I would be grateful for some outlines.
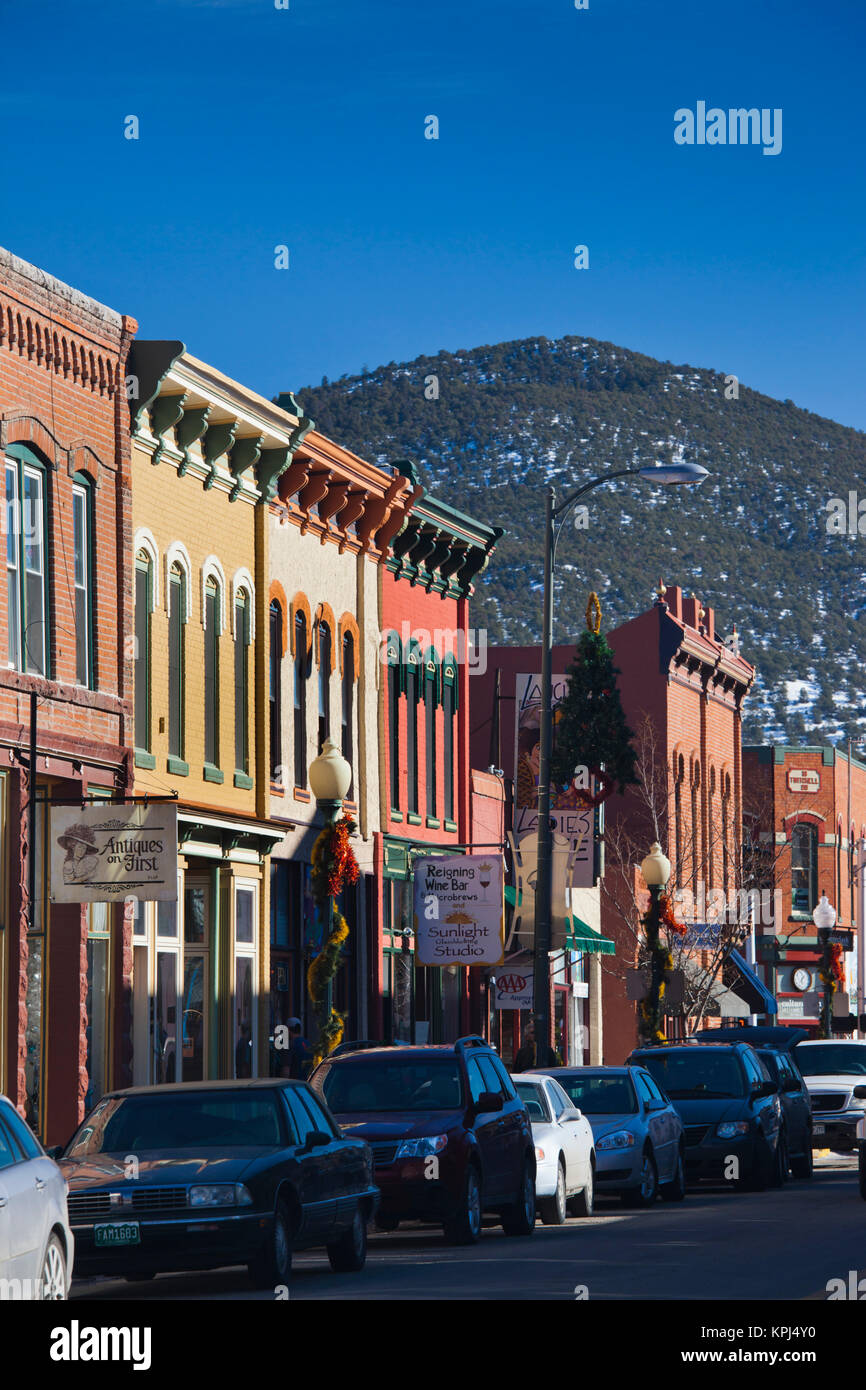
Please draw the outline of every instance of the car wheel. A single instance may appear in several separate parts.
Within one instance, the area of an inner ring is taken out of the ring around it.
[[[41,1297],[43,1301],[62,1301],[67,1299],[67,1284],[66,1261],[62,1245],[58,1236],[53,1233],[50,1237],[43,1257],[41,1273]]]
[[[333,1270],[337,1272],[359,1272],[365,1266],[367,1250],[367,1224],[363,1211],[357,1206],[351,1227],[337,1241],[327,1246],[328,1257]]]
[[[753,1153],[753,1159],[751,1168],[747,1173],[740,1177],[737,1184],[742,1190],[758,1192],[765,1190],[772,1177],[774,1157],[766,1143],[762,1145],[756,1144]]]
[[[572,1199],[571,1208],[573,1215],[580,1217],[592,1217],[594,1210],[594,1188],[595,1168],[591,1161],[589,1174],[587,1183],[583,1190]]]
[[[478,1171],[474,1164],[470,1164],[467,1169],[463,1195],[460,1208],[444,1225],[445,1238],[452,1244],[463,1245],[474,1244],[480,1238],[482,1221],[482,1208],[481,1185]]]
[[[564,1164],[560,1158],[558,1165],[557,1183],[555,1195],[551,1198],[546,1198],[539,1202],[539,1210],[544,1224],[560,1225],[564,1223],[566,1218],[566,1184]]]
[[[660,1186],[660,1193],[663,1201],[670,1202],[682,1201],[686,1194],[685,1171],[683,1153],[679,1150],[675,1174],[672,1180]]]
[[[651,1151],[647,1149],[643,1155],[638,1186],[623,1194],[624,1204],[639,1207],[649,1207],[654,1203],[659,1193],[658,1172],[656,1162]]]
[[[508,1236],[527,1236],[532,1234],[535,1228],[536,1212],[535,1181],[529,1161],[525,1159],[521,1177],[520,1194],[516,1202],[504,1209],[501,1217],[502,1227]]]
[[[292,1261],[292,1225],[288,1205],[283,1201],[279,1201],[275,1211],[273,1228],[263,1249],[248,1265],[249,1276],[254,1286],[259,1289],[272,1289],[279,1285],[287,1284],[290,1278]]]
[[[788,1172],[787,1146],[784,1133],[780,1131],[775,1153],[773,1157],[769,1183],[772,1188],[781,1188],[787,1180]]]
[[[792,1176],[799,1179],[811,1179],[813,1175],[813,1155],[811,1145],[811,1136],[807,1134],[805,1152],[801,1155],[790,1159],[790,1168]]]

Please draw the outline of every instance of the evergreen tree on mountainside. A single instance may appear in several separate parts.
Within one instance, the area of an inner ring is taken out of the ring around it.
[[[630,478],[599,489],[588,500],[590,530],[564,532],[559,544],[556,614],[563,633],[583,628],[582,599],[589,587],[600,593],[609,629],[647,609],[658,574],[698,596],[716,612],[716,630],[723,636],[736,622],[743,656],[757,667],[757,678],[744,709],[744,736],[750,742],[776,721],[784,682],[811,683],[822,668],[847,702],[821,717],[827,736],[836,736],[841,709],[862,720],[857,735],[866,730],[866,595],[862,583],[862,539],[827,534],[827,499],[847,497],[866,478],[866,434],[739,385],[737,398],[730,398],[721,372],[662,362],[608,343],[574,336],[557,339],[534,338],[421,357],[295,393],[320,429],[365,458],[384,464],[405,456],[417,460],[421,482],[430,492],[505,531],[471,602],[471,622],[487,632],[488,643],[534,644],[540,633],[545,482],[552,480],[560,493],[602,473],[684,457],[708,467],[710,475],[700,488],[655,488]],[[425,385],[436,376],[438,398],[427,399]],[[793,733],[792,717],[783,706],[784,733]]]
[[[551,760],[551,781],[560,786],[570,785],[578,767],[597,769],[603,765],[605,774],[621,793],[636,781],[635,770],[636,753],[632,745],[633,735],[627,724],[617,685],[618,670],[614,664],[614,653],[601,632],[584,631],[578,641],[575,659],[568,669],[568,689],[556,708],[554,744]]]

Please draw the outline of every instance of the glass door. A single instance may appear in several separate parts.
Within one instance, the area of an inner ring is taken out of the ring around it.
[[[206,1079],[209,1036],[210,950],[212,919],[212,887],[208,877],[187,875],[184,892],[184,954],[183,1007],[181,1023],[181,1064],[183,1081]]]

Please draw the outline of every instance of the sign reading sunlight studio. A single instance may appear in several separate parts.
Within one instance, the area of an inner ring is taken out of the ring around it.
[[[129,897],[147,901],[172,901],[177,899],[177,809],[175,804],[130,804],[101,802],[84,807],[52,807],[50,827],[50,900],[57,903],[119,902]]]
[[[499,964],[503,961],[504,911],[503,864],[501,854],[455,857],[433,856],[416,859],[414,870],[414,927],[416,935],[416,958],[419,965],[443,966],[460,964],[473,965]]]

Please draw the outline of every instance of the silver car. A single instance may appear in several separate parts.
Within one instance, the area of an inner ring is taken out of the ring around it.
[[[47,1156],[41,1145],[8,1099],[0,1095],[0,1300],[60,1300],[67,1299],[73,1264],[74,1245],[67,1214],[67,1183],[57,1164]]]
[[[681,1201],[685,1195],[684,1137],[682,1120],[673,1105],[647,1070],[641,1066],[558,1068],[555,1076],[575,1107],[580,1108],[591,1123],[595,1142],[597,1187],[599,1194],[618,1193],[626,1204],[641,1206],[651,1205],[659,1194],[667,1201]]]

